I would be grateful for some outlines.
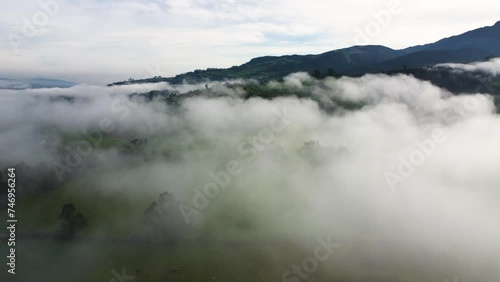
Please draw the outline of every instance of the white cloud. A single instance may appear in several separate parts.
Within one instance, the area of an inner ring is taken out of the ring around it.
[[[130,77],[147,77],[143,70],[153,65],[160,65],[164,77],[198,68],[225,67],[243,63],[256,56],[300,53],[318,53],[355,44],[356,29],[365,27],[373,18],[372,12],[379,12],[387,7],[389,0],[336,2],[323,0],[271,1],[252,0],[242,1],[229,0],[153,1],[65,1],[58,12],[40,32],[41,36],[22,42],[16,56],[6,35],[11,31],[21,32],[24,18],[31,20],[41,9],[36,0],[22,0],[5,4],[0,12],[0,21],[6,34],[0,42],[0,76],[29,77],[42,75],[71,80],[105,83]],[[396,48],[429,42],[448,36],[493,23],[498,20],[496,12],[500,4],[494,1],[445,1],[437,2],[428,0],[416,2],[401,0],[403,12],[393,17],[391,22],[381,33],[371,40],[370,44],[381,44]],[[454,15],[461,15],[458,24]],[[289,36],[297,38],[292,40],[283,39]],[[463,11],[469,11],[464,17]]]
[[[491,74],[495,76],[499,74],[500,74],[500,58],[496,58],[486,62],[477,62],[469,64],[458,64],[454,63],[440,64],[436,65],[436,67],[445,67],[454,69],[459,71],[466,72],[481,72]]]
[[[1,165],[11,165],[21,161],[31,163],[54,158],[55,152],[43,148],[59,139],[39,143],[52,136],[73,136],[85,138],[82,132],[93,129],[103,117],[113,120],[118,129],[109,138],[127,139],[128,134],[137,133],[149,139],[153,152],[147,160],[121,153],[115,148],[95,149],[96,167],[87,168],[93,184],[80,193],[111,191],[119,193],[123,202],[129,201],[127,223],[134,225],[135,214],[143,215],[145,206],[136,204],[145,195],[155,198],[167,190],[184,202],[191,203],[194,189],[202,190],[212,180],[208,174],[224,167],[228,160],[238,160],[243,166],[242,174],[231,179],[230,183],[193,224],[201,221],[201,236],[208,234],[220,239],[258,241],[262,238],[301,245],[321,234],[329,234],[342,243],[343,255],[324,266],[326,276],[338,266],[346,276],[362,275],[372,277],[383,271],[385,279],[405,279],[406,275],[419,281],[424,280],[434,268],[439,273],[451,266],[464,276],[480,277],[489,282],[498,276],[498,268],[487,268],[500,257],[496,247],[500,244],[498,184],[500,180],[499,119],[489,95],[453,95],[437,87],[409,76],[368,75],[360,78],[346,78],[317,81],[304,73],[290,75],[282,82],[269,83],[270,88],[306,93],[311,97],[334,103],[341,101],[363,102],[364,106],[352,111],[341,110],[330,113],[319,110],[319,105],[310,99],[298,99],[292,96],[270,100],[257,98],[241,99],[230,88],[219,85],[215,93],[230,93],[229,97],[214,98],[194,97],[183,101],[177,109],[157,101],[136,103],[124,120],[121,112],[112,110],[113,100],[144,87],[150,89],[173,89],[166,84],[105,87],[82,85],[66,89],[3,91],[0,96]],[[406,156],[419,147],[415,143],[430,137],[438,127],[448,138],[392,193],[383,175],[388,170],[395,170],[400,164],[400,156]],[[283,131],[275,134],[272,143],[255,150],[257,157],[251,162],[245,161],[251,154],[239,152],[239,145],[266,128],[279,108],[292,114],[291,124]],[[318,139],[320,146],[299,153],[304,142]],[[50,99],[57,96],[79,98],[72,102]],[[147,121],[153,124],[153,133],[143,132]],[[255,251],[267,252],[266,245],[254,244]],[[96,233],[105,234],[111,226],[105,226]],[[280,253],[272,255],[278,261],[284,259]],[[185,86],[182,91],[205,86]],[[370,270],[363,267],[365,260],[370,263]],[[345,148],[346,154],[339,154],[339,148]]]

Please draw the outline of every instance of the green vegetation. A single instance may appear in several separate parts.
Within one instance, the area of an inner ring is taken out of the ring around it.
[[[244,64],[224,69],[209,68],[205,70],[197,70],[168,78],[157,77],[137,80],[131,79],[125,81],[113,83],[109,85],[119,85],[139,83],[152,83],[164,81],[172,84],[195,83],[209,81],[222,81],[243,78],[247,79],[251,78],[261,81],[278,80],[291,73],[298,72],[307,72],[316,77],[321,73],[331,76],[358,76],[369,73],[391,72],[405,67],[410,68],[421,68],[442,63],[467,63],[477,61],[484,61],[500,55],[500,23],[493,26],[476,29],[460,35],[443,39],[434,43],[406,48],[401,50],[395,50],[382,46],[357,46],[331,51],[317,55],[289,55],[276,57],[270,56],[255,58]]]

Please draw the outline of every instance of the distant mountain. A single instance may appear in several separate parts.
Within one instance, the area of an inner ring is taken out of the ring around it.
[[[477,49],[483,50],[490,53],[498,53],[500,49],[500,20],[495,25],[476,29],[465,33],[440,40],[434,43],[411,47],[404,49],[403,52],[408,53],[413,53],[422,51],[445,50]]]
[[[382,46],[357,46],[353,47],[332,51],[317,55],[311,55],[301,56],[297,55],[277,57],[263,57],[254,59],[249,62],[238,67],[232,68],[234,76],[254,77],[263,76],[282,77],[292,72],[304,71],[313,73],[316,70],[336,72],[347,74],[357,73],[364,70],[364,66],[378,63],[392,59],[398,56],[401,52]]]
[[[472,48],[465,48],[467,49],[449,50],[433,50],[421,51],[404,55],[382,62],[373,65],[366,70],[372,72],[376,70],[385,71],[390,71],[395,69],[407,67],[416,68],[434,65],[444,63],[463,63],[483,61],[491,57],[496,57],[500,52],[494,53],[482,49]]]
[[[142,83],[149,83],[165,81],[174,84],[200,82],[208,80],[215,80],[219,81],[238,78],[251,78],[268,80],[281,78],[291,73],[302,71],[317,75],[325,74],[334,76],[347,75],[356,76],[368,73],[385,72],[407,68],[418,68],[443,63],[465,63],[475,61],[483,61],[491,57],[500,56],[500,20],[495,25],[481,28],[440,40],[434,43],[406,48],[401,50],[395,50],[382,46],[356,46],[332,51],[317,55],[300,55],[270,56],[255,58],[242,65],[224,69],[216,69],[198,70],[168,78],[159,77],[137,80],[131,80],[110,84],[115,85]]]
[[[72,82],[61,80],[41,78],[37,78],[25,80],[18,80],[12,79],[0,78],[0,89],[15,89],[19,90],[26,89],[52,88],[68,88],[77,84]]]

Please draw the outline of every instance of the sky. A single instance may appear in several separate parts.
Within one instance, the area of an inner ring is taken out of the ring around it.
[[[66,0],[21,0],[3,2],[0,14],[0,77],[17,79],[24,78],[45,77],[63,79],[82,83],[101,84],[133,78],[142,78],[154,76],[172,76],[184,72],[212,67],[223,68],[244,63],[255,57],[268,55],[315,54],[355,45],[383,45],[396,49],[433,42],[443,38],[477,28],[492,25],[499,20],[500,2],[488,0],[466,1],[361,0],[345,1],[311,0],[277,0],[273,1],[253,0],[178,0],[126,1],[104,0],[70,1]]]

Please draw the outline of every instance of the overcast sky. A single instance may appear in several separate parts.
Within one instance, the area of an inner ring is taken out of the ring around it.
[[[181,0],[121,1],[113,0],[59,1],[58,6],[53,5],[55,0],[19,0],[3,2],[0,12],[0,77],[16,78],[39,77],[50,77],[90,83],[105,83],[130,78],[141,78],[155,75],[170,76],[191,70],[212,67],[228,67],[241,64],[256,56],[318,53],[359,44],[380,44],[396,49],[434,41],[480,27],[492,25],[499,20],[500,2],[489,0],[464,1],[406,0],[366,0],[337,1],[319,0],[242,0]],[[364,29],[372,33],[364,37],[359,36]],[[45,6],[39,3],[53,3]]]

